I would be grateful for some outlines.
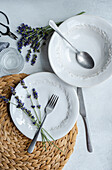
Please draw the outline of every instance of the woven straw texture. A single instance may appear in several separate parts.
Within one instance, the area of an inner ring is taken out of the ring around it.
[[[31,142],[31,140],[26,137],[22,134],[19,131],[13,123],[10,116],[8,109],[8,105],[3,101],[1,99],[0,104],[0,170],[10,169],[11,170],[45,170],[54,170],[56,169],[61,170],[64,166],[68,160],[73,151],[78,131],[76,123],[73,128],[67,135],[60,139],[54,142],[63,152],[60,152],[57,148],[52,145],[53,146],[50,146],[46,143],[47,150],[43,149],[42,142],[37,142],[33,153],[29,154],[27,151],[28,147]],[[10,86],[15,87],[19,82],[19,81],[27,76],[26,74],[17,74],[13,75],[7,76],[0,78],[0,95],[3,95],[9,98],[11,96],[10,87]]]

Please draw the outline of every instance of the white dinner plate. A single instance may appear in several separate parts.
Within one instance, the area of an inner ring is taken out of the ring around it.
[[[55,32],[51,38],[49,45],[49,51],[48,49],[50,63],[54,71],[62,80],[71,85],[81,87],[89,87],[97,84],[100,83],[110,77],[112,73],[112,27],[108,22],[103,19],[102,18],[88,15],[79,15],[81,16],[76,16],[69,19],[64,22],[60,25],[60,29],[64,34],[76,48],[80,51],[85,51],[89,53],[91,55],[95,62],[95,67],[92,69],[86,69],[82,67],[77,63],[76,59],[75,54],[70,46]]]
[[[24,79],[26,85],[27,85],[29,93],[32,94],[32,89],[35,88],[38,93],[39,99],[38,97],[39,102],[41,105],[41,109],[42,119],[44,114],[44,109],[48,101],[52,94],[59,96],[58,102],[57,103],[53,111],[48,116],[43,126],[50,134],[55,140],[60,138],[67,134],[72,128],[74,125],[77,119],[79,111],[79,106],[78,99],[76,93],[76,91],[71,87],[59,79],[55,74],[51,73],[48,73],[43,72],[39,73],[36,73],[29,76]],[[35,125],[33,125],[29,117],[21,110],[17,108],[12,104],[10,104],[10,113],[13,121],[17,128],[26,136],[31,139],[33,138],[37,128]],[[32,114],[35,116],[33,109],[31,109],[31,103],[29,98],[27,98],[27,94],[26,90],[22,88],[21,84],[19,83],[16,88],[16,95],[25,103],[25,107],[30,110],[31,110]],[[16,101],[13,95],[12,94],[11,101],[11,102],[16,103]],[[32,99],[35,105],[37,105],[37,101],[32,97]],[[41,134],[38,138],[38,141],[41,141]],[[38,112],[38,110],[36,107],[36,111]]]

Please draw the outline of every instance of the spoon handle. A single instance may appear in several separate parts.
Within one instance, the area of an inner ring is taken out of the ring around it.
[[[50,19],[49,24],[61,37],[72,47],[76,54],[77,53],[79,52],[69,41],[63,34],[59,28],[52,19],[51,21]]]

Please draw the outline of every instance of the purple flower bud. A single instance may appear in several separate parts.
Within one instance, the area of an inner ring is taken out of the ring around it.
[[[36,100],[38,98],[38,94],[35,89],[34,87],[32,90],[33,94],[33,96]]]
[[[35,108],[35,106],[33,105],[30,106],[33,108]]]
[[[31,116],[32,119],[34,119],[34,116]]]
[[[31,96],[32,95],[27,95],[27,98],[30,98]]]
[[[37,108],[40,109],[41,107],[41,105],[37,105]]]
[[[27,87],[25,84],[24,80],[21,80],[20,82],[23,88],[26,89]]]
[[[14,96],[16,93],[15,89],[11,86],[10,89],[11,87],[11,92]]]
[[[33,123],[35,126],[36,122],[36,121],[34,121]]]
[[[8,99],[4,96],[0,95],[0,99],[2,99],[7,103],[9,103],[9,99]]]

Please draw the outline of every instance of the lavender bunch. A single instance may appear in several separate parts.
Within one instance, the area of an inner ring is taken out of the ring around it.
[[[18,50],[21,53],[23,47],[30,46],[28,51],[26,55],[26,62],[29,62],[31,57],[31,53],[32,54],[31,65],[33,66],[35,64],[37,57],[37,53],[39,53],[42,45],[46,43],[45,42],[49,36],[53,33],[53,29],[48,26],[43,27],[33,28],[32,27],[27,25],[27,24],[22,23],[18,28],[17,31],[21,36],[21,38],[18,42],[17,44]],[[56,25],[59,25],[63,22],[61,22]]]
[[[29,49],[26,55],[26,62],[29,62],[31,57],[31,54],[33,54],[32,56],[31,63],[32,67],[35,63],[37,58],[37,53],[39,53],[41,49],[42,45],[44,45],[46,41],[49,37],[54,31],[49,25],[45,26],[46,27],[42,27],[32,28],[32,27],[27,25],[27,24],[22,23],[18,28],[17,31],[21,36],[21,37],[17,44],[18,50],[21,53],[23,47],[29,46]],[[63,21],[61,21],[56,23],[58,27]],[[82,12],[75,15],[80,15],[86,12]]]

